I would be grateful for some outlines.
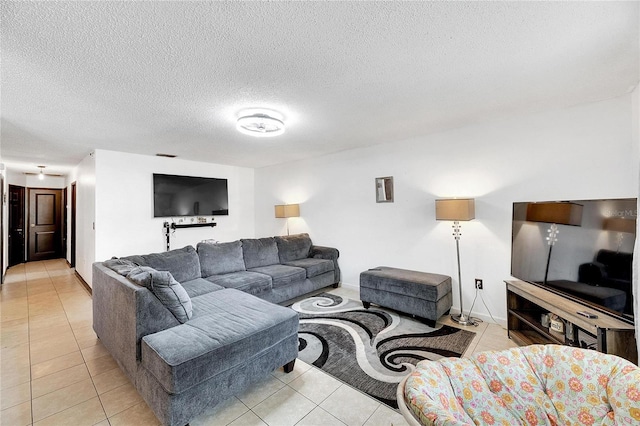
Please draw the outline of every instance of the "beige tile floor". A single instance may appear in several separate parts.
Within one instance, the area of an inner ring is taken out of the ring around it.
[[[39,425],[94,425],[105,426],[134,425],[138,426],[158,424],[157,419],[96,337],[92,329],[92,312],[91,297],[64,261],[60,259],[16,265],[7,271],[5,283],[0,289],[1,342],[0,363],[0,424],[8,426]],[[288,375],[279,370],[244,394],[235,396],[213,412],[205,413],[191,422],[192,426],[208,425],[269,426],[362,425],[406,425],[398,413],[304,362],[298,361],[293,372]],[[514,346],[506,336],[506,331],[497,325],[484,323],[477,327],[469,327],[477,333],[466,354],[489,349],[496,350]],[[357,300],[358,292],[347,288],[340,288],[332,291]],[[453,325],[445,316],[443,322]]]

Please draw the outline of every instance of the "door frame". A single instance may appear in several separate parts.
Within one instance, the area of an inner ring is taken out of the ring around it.
[[[55,242],[57,246],[52,258],[64,258],[65,256],[62,251],[63,241],[63,237],[62,232],[64,227],[62,223],[64,205],[63,204],[63,199],[64,190],[61,188],[27,188],[26,197],[26,214],[25,229],[27,230],[26,235],[26,262],[34,261],[40,259],[32,259],[32,249],[31,244],[35,243],[31,240],[31,227],[34,222],[34,218],[31,217],[32,213],[36,214],[36,211],[32,212],[31,198],[33,193],[37,191],[57,191],[59,197],[60,197],[56,204],[59,203],[59,206],[53,206],[59,209],[56,213],[57,220],[55,226],[60,234]]]
[[[8,246],[8,267],[17,265],[26,261],[26,248],[27,250],[26,240],[26,188],[22,186],[9,184],[8,189],[8,194],[9,198],[8,203],[8,231],[9,235]],[[13,216],[11,206],[11,200],[10,195],[16,190],[21,193],[22,203],[22,209],[20,213],[22,217],[22,252],[19,261],[15,262],[12,248],[16,244],[15,239],[11,237],[13,221],[12,222]]]
[[[4,265],[4,210],[5,202],[4,179],[4,175],[0,174],[0,284],[4,283],[5,272]]]
[[[68,217],[68,197],[69,187],[64,187],[63,190],[62,208],[63,212],[62,225],[62,256],[66,261],[67,253],[67,241],[68,223],[67,225]]]
[[[71,210],[70,214],[71,218],[70,223],[71,232],[70,239],[70,266],[73,268],[76,264],[76,214],[77,194],[77,190],[76,183],[75,181],[71,183]]]

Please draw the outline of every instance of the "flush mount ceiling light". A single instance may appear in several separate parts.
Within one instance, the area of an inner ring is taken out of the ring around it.
[[[244,134],[257,137],[270,137],[280,135],[285,132],[285,126],[282,120],[265,113],[254,113],[249,115],[242,115],[237,121],[236,126],[237,130]]]

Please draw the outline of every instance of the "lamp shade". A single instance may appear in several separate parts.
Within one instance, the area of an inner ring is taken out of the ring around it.
[[[583,206],[579,204],[566,202],[543,202],[539,203],[528,203],[526,219],[527,221],[536,222],[551,223],[567,225],[580,226],[582,218],[582,212]]]
[[[288,204],[286,205],[275,205],[275,217],[280,218],[299,217],[300,215],[299,204]]]
[[[475,218],[475,199],[441,199],[436,201],[436,220],[459,221],[468,221]]]
[[[636,221],[633,219],[629,219],[618,217],[612,217],[604,220],[603,229],[609,231],[620,232],[634,234],[636,233]]]

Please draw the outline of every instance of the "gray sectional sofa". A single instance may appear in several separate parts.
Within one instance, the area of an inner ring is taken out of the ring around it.
[[[294,311],[278,304],[330,285],[337,286],[339,282],[338,251],[334,248],[314,246],[306,233],[291,236],[250,239],[218,244],[200,243],[196,249],[191,246],[162,253],[134,256],[93,263],[93,327],[97,335],[163,424],[170,425],[184,425],[208,407],[213,407],[230,397],[243,391],[278,367],[284,366],[286,372],[292,371],[298,349],[298,317]]]

